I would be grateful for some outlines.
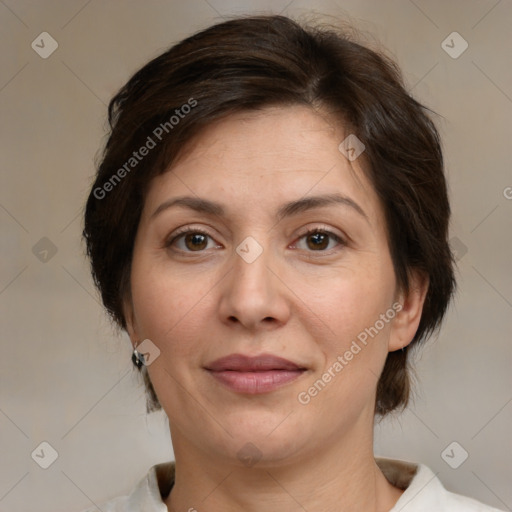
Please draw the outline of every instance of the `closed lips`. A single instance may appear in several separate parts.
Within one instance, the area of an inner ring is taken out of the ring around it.
[[[216,360],[212,363],[206,366],[206,369],[215,372],[227,371],[248,372],[262,372],[275,370],[288,371],[295,371],[304,370],[306,369],[290,361],[280,357],[267,354],[256,356],[247,356],[240,354],[233,354]]]
[[[286,359],[268,354],[264,354],[257,356],[247,356],[240,354],[233,354],[217,360],[205,367],[211,376],[229,390],[238,394],[253,395],[260,395],[275,391],[300,377],[306,369]]]

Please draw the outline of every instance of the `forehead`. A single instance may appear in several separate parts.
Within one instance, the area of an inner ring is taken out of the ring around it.
[[[290,106],[286,107],[270,107],[257,111],[246,111],[233,114],[209,125],[184,149],[183,156],[173,165],[173,169],[185,166],[192,166],[201,161],[212,159],[217,162],[222,162],[222,167],[250,174],[256,170],[264,174],[273,172],[278,168],[284,171],[293,171],[301,169],[299,163],[317,172],[326,172],[325,166],[332,165],[342,156],[337,149],[344,131],[343,126],[335,124],[334,119],[322,115],[305,106]]]
[[[379,201],[362,168],[363,156],[351,163],[339,149],[340,144],[349,134],[343,125],[332,117],[315,111],[305,106],[269,107],[255,112],[244,112],[233,114],[208,126],[185,147],[178,160],[170,167],[170,171],[156,177],[150,185],[146,199],[146,206],[151,207],[174,196],[193,195],[227,202],[228,209],[246,209],[250,206],[260,209],[274,208],[280,203],[310,195],[340,193],[350,197],[363,207],[369,217],[381,216]]]

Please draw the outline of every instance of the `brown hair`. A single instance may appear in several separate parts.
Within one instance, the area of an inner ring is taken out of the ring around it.
[[[450,211],[438,133],[425,108],[406,92],[398,66],[387,57],[358,43],[339,29],[300,24],[284,16],[255,16],[235,18],[212,26],[180,42],[139,70],[109,103],[110,133],[86,207],[84,236],[95,282],[100,291],[104,305],[118,325],[126,328],[122,301],[130,292],[129,278],[134,241],[148,185],[153,177],[166,171],[186,145],[207,125],[234,112],[261,109],[268,106],[305,105],[315,108],[325,107],[365,144],[365,170],[379,197],[385,212],[390,250],[398,285],[408,292],[410,270],[416,269],[428,276],[429,286],[420,323],[411,346],[427,338],[439,327],[455,287],[452,256],[447,239]],[[376,413],[382,415],[407,404],[410,390],[407,362],[408,350],[389,353],[377,387]],[[143,368],[148,394],[148,411],[161,408],[144,366]]]

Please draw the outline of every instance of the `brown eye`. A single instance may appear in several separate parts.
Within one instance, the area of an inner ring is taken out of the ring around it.
[[[317,232],[306,237],[308,248],[315,250],[322,250],[328,247],[329,243],[329,235],[321,232]]]
[[[183,252],[200,252],[212,247],[213,238],[208,233],[195,229],[187,229],[178,233],[167,242],[166,241],[165,247],[170,248],[175,248]],[[213,243],[213,247],[219,247],[219,246]]]
[[[342,238],[333,232],[320,229],[312,229],[300,237],[297,247],[301,249],[304,249],[310,252],[329,252],[337,246],[344,246],[345,242]]]
[[[184,238],[185,246],[192,251],[202,250],[208,245],[207,236],[201,233],[193,233],[187,234]]]

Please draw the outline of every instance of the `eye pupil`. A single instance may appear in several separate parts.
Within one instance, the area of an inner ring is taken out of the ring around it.
[[[308,241],[313,240],[314,240],[313,244],[311,246],[308,242],[308,246],[313,249],[323,249],[327,247],[328,245],[329,237],[327,234],[318,232],[313,234],[308,237]]]
[[[207,245],[207,240],[205,235],[198,233],[194,233],[186,235],[185,240],[186,245],[188,249],[193,250],[199,250],[204,249]]]

